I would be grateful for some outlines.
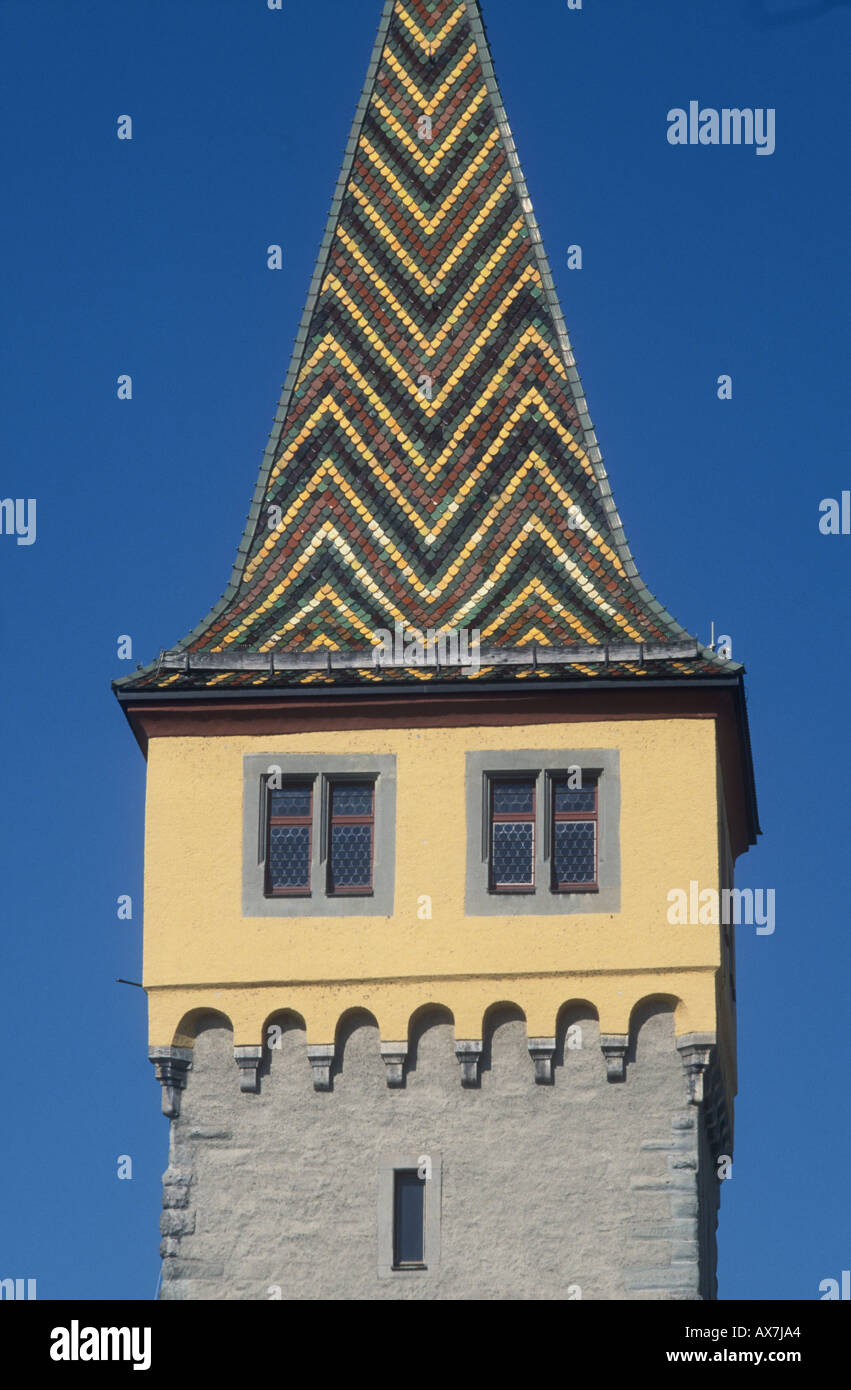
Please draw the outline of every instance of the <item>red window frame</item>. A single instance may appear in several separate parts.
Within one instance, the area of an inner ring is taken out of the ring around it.
[[[373,891],[375,856],[375,782],[362,778],[330,778],[328,785],[327,892],[329,896],[371,895]],[[332,876],[333,830],[336,825],[348,825],[367,824],[371,827],[370,846],[370,869],[368,885],[349,885],[334,883]],[[334,792],[337,787],[352,785],[369,785],[371,793],[371,811],[367,814],[334,814]]]
[[[266,805],[266,897],[309,896],[311,891],[311,872],[313,848],[313,806],[314,788],[312,783],[303,781],[295,781],[274,787],[267,784],[266,791],[267,800]],[[307,881],[304,885],[281,888],[273,887],[271,881],[271,852],[272,826],[308,825]],[[273,816],[271,812],[272,796],[275,791],[285,790],[288,785],[308,788],[310,797],[309,810],[306,815],[294,816]]]
[[[598,888],[599,872],[599,821],[598,817],[599,805],[598,784],[596,778],[591,782],[583,783],[581,790],[586,791],[594,788],[594,809],[588,812],[560,812],[556,810],[556,793],[558,786],[569,783],[569,778],[552,778],[551,790],[552,806],[552,890],[557,892],[590,891]],[[555,864],[556,824],[563,823],[588,822],[593,822],[595,826],[594,843],[594,879],[586,882],[559,882],[556,878]]]
[[[517,777],[503,776],[494,776],[490,777],[489,800],[490,825],[489,832],[489,868],[490,890],[496,893],[535,893],[536,863],[537,778],[530,775]],[[530,883],[496,883],[493,870],[494,858],[494,825],[502,823],[519,823],[517,822],[531,823],[532,829],[531,864],[532,877]],[[494,802],[496,785],[510,783],[527,787],[531,785],[532,799],[531,812],[494,812]]]

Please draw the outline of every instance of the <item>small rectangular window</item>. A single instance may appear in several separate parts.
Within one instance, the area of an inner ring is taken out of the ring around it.
[[[312,844],[312,784],[292,782],[280,788],[267,786],[266,894],[272,896],[303,896],[309,894]]]
[[[425,1268],[424,1257],[425,1183],[416,1170],[397,1170],[394,1175],[393,1263],[395,1268]]]
[[[328,894],[366,894],[372,892],[374,852],[374,782],[332,781],[329,788],[328,881]]]
[[[596,780],[574,788],[571,778],[552,780],[552,888],[557,891],[574,891],[597,888],[598,804],[598,790]]]
[[[492,778],[491,783],[490,885],[493,891],[505,892],[534,891],[536,788],[534,778],[514,779]]]

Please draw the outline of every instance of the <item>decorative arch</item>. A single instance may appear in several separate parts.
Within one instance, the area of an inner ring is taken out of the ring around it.
[[[481,1035],[483,1039],[492,1035],[496,1028],[500,1026],[502,1022],[517,1021],[518,1017],[526,1024],[527,1018],[526,1010],[514,1000],[503,999],[495,1001],[486,1007],[483,1014]]]
[[[274,1050],[269,1041],[269,1032],[271,1028],[280,1028],[283,1033],[294,1031],[302,1031],[306,1033],[306,1022],[302,1014],[296,1010],[288,1007],[282,1007],[272,1010],[266,1017],[261,1028],[261,1039],[263,1047],[267,1051]]]
[[[338,1017],[335,1030],[335,1046],[339,1048],[345,1046],[346,1041],[361,1027],[374,1027],[377,1031],[379,1027],[378,1019],[373,1012],[361,1006],[353,1006],[344,1010]]]
[[[263,1023],[261,1033],[261,1043],[259,1049],[242,1049],[247,1054],[258,1055],[258,1074],[264,1076],[269,1075],[274,1060],[276,1065],[283,1059],[281,1054],[294,1048],[307,1071],[306,1058],[306,1022],[302,1014],[292,1008],[282,1007],[270,1011]],[[301,1035],[296,1040],[293,1035]]]
[[[425,1023],[432,1018],[455,1024],[455,1015],[450,1007],[436,1001],[430,1001],[417,1007],[411,1014],[408,1022],[407,1035],[409,1046],[411,1048],[417,1030],[422,1031]]]
[[[172,1046],[192,1049],[199,1032],[210,1026],[224,1027],[233,1034],[234,1026],[230,1017],[221,1010],[204,1005],[193,1009],[184,1014],[175,1030]]]
[[[451,1008],[435,1002],[429,1002],[418,1007],[410,1016],[407,1033],[407,1073],[416,1074],[418,1063],[425,1049],[434,1045],[434,1039],[428,1037],[436,1031],[448,1028],[450,1032],[449,1053],[449,1066],[457,1072],[454,1049],[455,1031],[455,1018]],[[388,1066],[388,1083],[394,1085],[390,1069],[395,1059],[390,1058],[389,1052],[383,1045],[382,1053]],[[440,1063],[445,1065],[445,1057]],[[401,1079],[394,1084],[402,1084]],[[433,1057],[432,1064],[437,1060]]]
[[[486,1073],[493,1071],[493,1065],[496,1036],[499,1030],[512,1024],[523,1023],[523,1053],[528,1053],[527,1016],[525,1010],[516,1002],[509,1000],[501,1000],[492,1004],[485,1010],[482,1023],[482,1039],[481,1072]]]
[[[643,1025],[649,1018],[661,1013],[669,1013],[673,1016],[675,1032],[679,1031],[677,1027],[678,1017],[684,1009],[684,1003],[680,997],[671,993],[653,992],[643,996],[635,1001],[630,1012],[629,1033],[632,1048],[634,1047],[638,1033]]]
[[[599,1010],[593,1002],[586,998],[574,997],[563,1002],[558,1008],[555,1023],[553,1064],[562,1067],[570,1053],[593,1051],[599,1056],[600,1030]],[[589,1022],[593,1025],[590,1029]]]
[[[354,1006],[343,1011],[336,1022],[334,1049],[330,1072],[330,1082],[333,1087],[333,1079],[343,1074],[346,1067],[347,1055],[350,1066],[352,1061],[352,1048],[355,1037],[361,1030],[369,1029],[374,1031],[376,1043],[376,1052],[380,1057],[380,1029],[377,1017],[369,1010],[360,1006]],[[360,1057],[361,1066],[365,1063],[365,1057]]]
[[[221,1011],[202,1005],[185,1012],[174,1032],[172,1044],[163,1047],[149,1046],[149,1059],[154,1064],[156,1077],[162,1086],[162,1112],[171,1119],[180,1114],[181,1095],[186,1086],[188,1073],[192,1064],[194,1050],[197,1039],[207,1028],[223,1029],[233,1037],[233,1025],[231,1019]]]

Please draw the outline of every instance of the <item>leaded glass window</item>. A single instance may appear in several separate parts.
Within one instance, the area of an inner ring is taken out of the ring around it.
[[[534,891],[535,837],[535,778],[511,779],[492,778],[490,786],[491,800],[490,870],[492,889],[496,891]]]
[[[334,894],[368,893],[372,891],[374,848],[374,782],[332,781],[330,785],[329,818],[328,892]]]
[[[552,885],[557,891],[597,888],[598,801],[596,780],[579,787],[572,786],[571,779],[555,779],[552,788],[553,821],[552,834]]]
[[[312,840],[312,783],[286,783],[282,788],[267,787],[267,893],[273,896],[292,896],[309,894]]]

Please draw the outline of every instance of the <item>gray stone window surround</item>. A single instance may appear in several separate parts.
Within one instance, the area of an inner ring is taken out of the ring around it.
[[[273,751],[243,756],[243,855],[242,916],[294,918],[352,916],[371,917],[392,915],[394,898],[396,795],[396,759],[394,755],[347,755],[285,753]],[[265,853],[266,781],[272,768],[280,768],[282,780],[312,780],[313,786],[310,896],[265,896]],[[330,781],[349,778],[375,781],[374,824],[373,891],[369,894],[330,894],[327,890],[327,820]]]
[[[439,1273],[442,1187],[442,1155],[422,1148],[419,1153],[395,1154],[381,1161],[379,1171],[378,1194],[378,1260],[377,1271],[379,1279],[416,1279],[433,1278]],[[424,1218],[424,1268],[394,1268],[394,1176],[397,1171],[417,1170],[426,1157],[431,1161],[431,1177],[425,1180]]]
[[[619,753],[617,749],[561,748],[466,753],[467,870],[465,911],[467,916],[570,915],[620,911],[621,877],[619,828],[621,795]],[[553,778],[577,766],[598,780],[598,887],[575,892],[555,890],[551,887],[551,802]],[[536,782],[535,891],[512,893],[491,890],[489,883],[489,820],[488,791],[489,777],[502,774],[534,776]]]

